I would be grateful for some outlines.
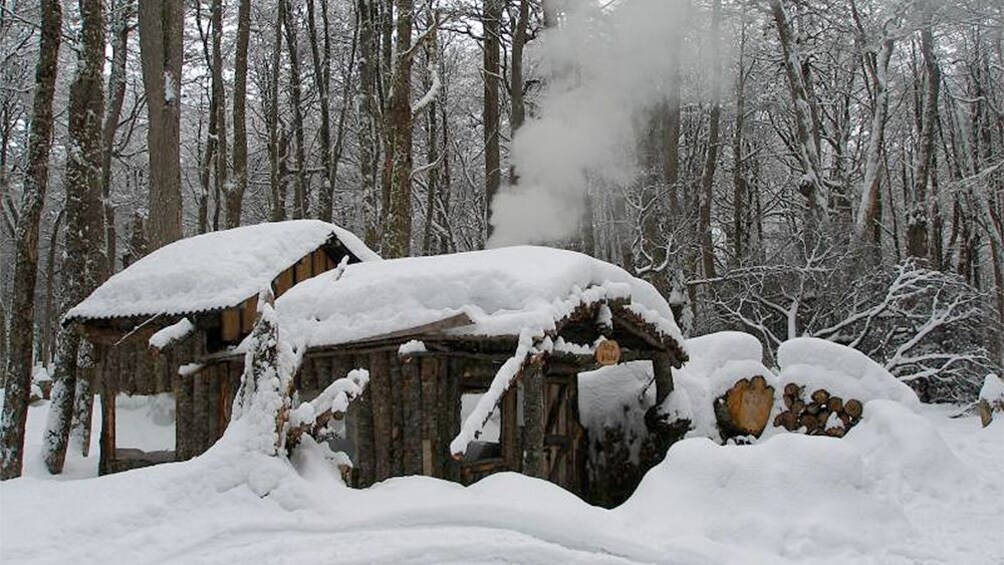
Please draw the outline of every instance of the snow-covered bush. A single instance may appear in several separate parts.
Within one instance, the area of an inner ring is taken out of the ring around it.
[[[771,264],[731,270],[712,285],[709,312],[716,316],[708,325],[715,328],[741,328],[757,336],[769,351],[777,348],[782,342],[799,337],[811,336],[850,346],[878,362],[885,370],[913,387],[924,402],[972,401],[985,374],[997,371],[991,346],[1001,343],[1002,333],[988,297],[954,274],[932,269],[917,261],[908,260],[890,267],[863,270],[861,257],[834,247],[804,250],[795,257],[781,257]]]

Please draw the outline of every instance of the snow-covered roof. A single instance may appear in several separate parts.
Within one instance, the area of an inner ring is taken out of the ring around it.
[[[444,331],[456,335],[517,336],[527,331],[539,335],[552,330],[579,305],[626,298],[626,309],[682,348],[683,339],[667,303],[650,284],[613,265],[579,253],[543,247],[523,246],[437,256],[396,259],[349,265],[339,277],[337,272],[323,273],[298,285],[276,300],[281,329],[290,338],[312,347],[352,343],[466,315],[472,323]]]
[[[87,298],[67,312],[64,321],[124,317],[185,314],[231,307],[256,294],[287,268],[331,239],[336,238],[353,255],[363,262],[380,258],[352,233],[333,224],[315,220],[295,220],[260,224],[204,234],[177,241],[156,250],[110,278]]]

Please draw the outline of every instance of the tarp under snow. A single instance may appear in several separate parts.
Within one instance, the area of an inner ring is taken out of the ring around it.
[[[518,336],[525,331],[537,334],[551,330],[580,303],[627,298],[629,309],[682,347],[683,340],[666,300],[649,284],[618,267],[579,253],[543,247],[522,246],[438,256],[407,258],[349,265],[339,277],[336,271],[324,273],[297,285],[277,300],[276,307],[282,329],[288,337],[313,347],[351,343],[438,322],[464,313],[473,323],[447,330],[452,335]]]
[[[378,256],[352,233],[333,224],[315,220],[295,220],[261,224],[208,233],[177,241],[154,251],[112,277],[66,314],[64,321],[158,315],[179,315],[231,307],[256,294],[282,272],[329,240],[336,239],[360,261],[379,260]]]

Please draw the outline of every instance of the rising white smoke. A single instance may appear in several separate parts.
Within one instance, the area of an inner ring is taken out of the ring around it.
[[[636,171],[635,151],[639,113],[664,99],[673,76],[672,53],[680,53],[685,24],[690,18],[685,0],[623,0],[614,8],[600,9],[594,0],[583,0],[572,4],[560,27],[542,37],[543,67],[547,82],[547,92],[537,114],[520,129],[513,141],[512,158],[520,177],[518,185],[503,187],[492,203],[491,223],[496,228],[488,246],[554,242],[577,234],[587,182],[616,186],[630,182]]]

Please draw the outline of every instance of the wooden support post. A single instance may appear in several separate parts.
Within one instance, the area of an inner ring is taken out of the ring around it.
[[[652,359],[656,388],[656,406],[661,405],[673,390],[674,386],[672,375],[672,364],[670,354],[664,351],[659,351],[654,354]]]
[[[118,384],[118,372],[121,365],[121,352],[113,348],[108,348],[106,354],[106,361],[99,379],[99,384],[102,421],[101,435],[99,441],[99,475],[110,474],[113,470],[112,466],[115,455],[116,444],[115,437],[115,408],[116,388]]]
[[[208,387],[207,378],[204,374],[198,374],[183,378],[192,382],[192,419],[193,425],[190,451],[187,457],[193,457],[202,453],[208,448],[209,420]]]
[[[544,381],[541,366],[531,363],[524,368],[522,380],[524,393],[524,435],[525,439],[523,469],[523,474],[534,477],[544,477],[543,455],[544,449]]]

